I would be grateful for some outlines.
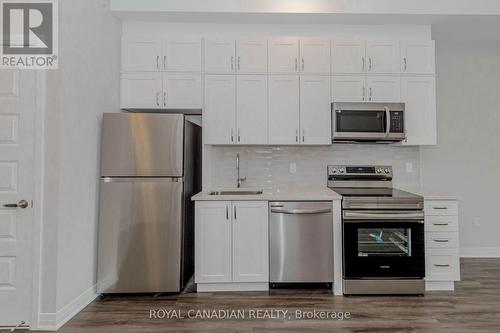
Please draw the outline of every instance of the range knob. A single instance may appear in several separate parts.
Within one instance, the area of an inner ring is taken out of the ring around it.
[[[390,173],[390,169],[389,168],[385,168],[385,170],[384,170],[386,174],[389,174]]]
[[[338,172],[336,168],[333,168],[332,171],[333,174],[337,174]]]
[[[377,168],[376,171],[376,173],[380,174],[380,172],[381,174],[383,170],[381,168]]]
[[[346,172],[345,169],[342,168],[338,171],[341,173],[345,173]]]

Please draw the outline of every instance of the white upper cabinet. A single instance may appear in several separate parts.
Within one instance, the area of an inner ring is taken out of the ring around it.
[[[125,36],[122,40],[122,71],[156,71],[162,69],[162,59],[161,55],[162,51],[162,39],[159,37],[143,35],[134,35],[130,36]]]
[[[233,282],[265,282],[269,281],[269,275],[268,268],[269,264],[268,221],[268,206],[267,202],[261,201],[233,201],[232,205],[233,211],[231,212],[233,221],[232,232],[232,262]]]
[[[267,40],[255,39],[241,39],[236,41],[236,64],[237,72],[243,74],[260,74],[267,73],[267,54],[268,50],[267,45]]]
[[[167,39],[163,41],[163,46],[162,69],[169,71],[183,71],[200,72],[202,63],[201,58],[201,39]]]
[[[299,144],[299,76],[269,76],[269,144]]]
[[[205,72],[210,73],[235,73],[236,69],[235,41],[232,39],[223,40],[221,39],[205,39]]]
[[[367,62],[366,67],[366,73],[384,73],[386,74],[397,73],[400,71],[399,64],[399,41],[366,41],[366,58]]]
[[[299,40],[290,38],[284,38],[280,39],[272,39],[268,41],[269,47],[268,55],[269,73],[294,73],[298,72],[299,68]]]
[[[268,144],[268,96],[267,75],[237,75],[236,115],[237,125],[235,143],[242,144]]]
[[[366,101],[371,102],[400,102],[400,92],[401,88],[399,76],[368,76],[366,79],[366,93],[367,91]]]
[[[126,73],[121,75],[120,100],[120,108],[125,109],[158,109],[163,107],[162,80],[162,73],[146,72]]]
[[[331,45],[332,71],[335,74],[353,74],[364,73],[366,70],[365,45],[365,41],[332,41]]]
[[[203,118],[205,133],[205,142],[208,144],[230,144],[235,143],[236,105],[236,80],[235,75],[205,75],[205,100],[203,114]]]
[[[304,39],[300,41],[300,72],[304,73],[317,74],[330,74],[330,40],[326,39]]]
[[[202,91],[201,74],[173,73],[165,73],[163,76],[163,107],[172,109],[176,108],[181,109],[202,109]]]
[[[346,76],[342,75],[332,76],[332,98],[333,102],[361,102],[365,101],[366,95],[366,88],[365,84],[366,80],[365,76],[359,75]]]
[[[436,106],[435,81],[435,77],[411,76],[401,78],[401,98],[405,105],[405,124],[407,135],[407,140],[402,144],[411,145],[434,145],[437,143],[436,122]]]
[[[402,41],[400,50],[401,54],[400,58],[401,62],[401,72],[412,74],[435,74],[435,42],[431,40],[426,41]]]
[[[331,144],[331,113],[330,76],[300,76],[300,144],[310,144],[314,145],[323,144],[327,145]]]

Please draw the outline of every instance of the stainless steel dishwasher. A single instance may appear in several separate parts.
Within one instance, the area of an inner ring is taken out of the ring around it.
[[[312,283],[325,283],[329,285],[333,282],[333,233],[332,202],[294,202],[269,202],[270,220],[270,281],[271,287],[277,287],[281,284]]]

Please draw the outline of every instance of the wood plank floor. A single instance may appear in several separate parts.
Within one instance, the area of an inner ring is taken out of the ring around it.
[[[120,298],[109,298],[103,301],[97,299],[58,331],[65,333],[79,333],[102,332],[110,333],[147,332],[285,332],[424,332],[500,332],[500,259],[461,259],[462,281],[457,283],[455,292],[429,292],[423,297],[397,297],[393,296],[351,297],[334,296],[325,291],[285,291],[232,293],[185,293],[173,296]],[[247,317],[250,310],[284,309],[293,314],[295,310],[308,310],[347,311],[351,313],[351,318],[342,320],[322,319],[265,319],[222,320],[216,319],[149,319],[150,309],[180,310],[182,315],[187,315],[189,309],[226,309],[245,310]]]

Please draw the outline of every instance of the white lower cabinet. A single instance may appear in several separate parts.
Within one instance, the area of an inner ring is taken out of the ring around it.
[[[430,291],[433,290],[454,290],[454,281],[460,280],[459,240],[458,225],[458,205],[456,200],[425,200],[425,233],[426,267],[426,289]]]
[[[120,109],[165,109],[169,108],[186,109],[200,109],[202,105],[202,93],[201,74],[193,73],[143,72],[131,72],[121,74],[121,86]]]
[[[269,280],[268,265],[268,203],[264,201],[197,201],[195,215],[195,281],[198,285],[198,291],[245,290],[267,289]]]

